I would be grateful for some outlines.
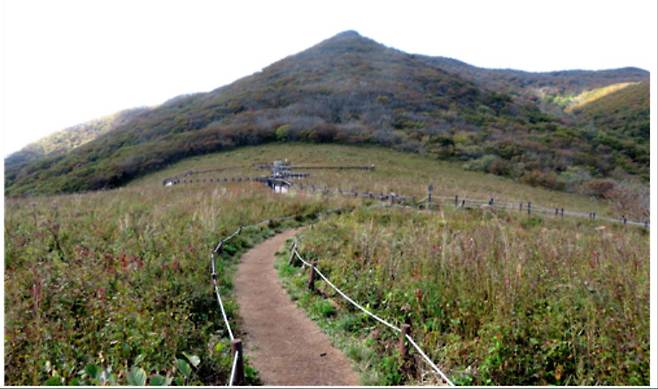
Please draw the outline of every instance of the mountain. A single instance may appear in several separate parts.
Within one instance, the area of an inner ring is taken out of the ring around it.
[[[592,143],[588,132],[562,118],[543,112],[531,100],[517,98],[523,81],[500,82],[509,74],[529,74],[517,71],[502,71],[499,81],[491,82],[457,71],[427,57],[412,55],[385,46],[348,30],[302,52],[283,59],[252,75],[210,92],[176,97],[157,107],[139,112],[92,140],[66,152],[49,155],[20,164],[8,164],[6,168],[6,193],[10,195],[67,192],[116,187],[134,178],[188,156],[274,141],[330,142],[358,144],[377,144],[402,150],[426,153],[440,158],[465,161],[465,167],[513,177],[534,185],[573,190],[583,181],[573,182],[571,173],[563,180],[562,173],[578,169],[580,178],[608,177],[623,156],[631,172],[649,168],[642,158],[628,161],[624,152],[601,154],[598,145]],[[589,87],[598,79],[631,81],[610,70],[598,76],[585,72],[580,83]],[[552,87],[564,92],[573,80],[580,80],[576,73],[568,73],[568,77],[538,76],[556,81]]]
[[[596,71],[586,70],[569,70],[546,72],[532,72],[510,69],[492,69],[477,67],[455,59],[444,57],[417,56],[429,64],[459,75],[476,83],[481,86],[492,90],[505,91],[514,96],[525,97],[536,101],[547,100],[563,96],[575,96],[581,92],[619,83],[648,81],[650,73],[642,69],[631,67]]]
[[[573,110],[574,115],[576,120],[592,138],[593,142],[604,144],[614,150],[624,152],[629,161],[622,166],[625,170],[649,180],[649,170],[642,168],[635,171],[634,167],[649,166],[650,144],[650,88],[649,81],[631,84],[592,101]]]
[[[129,109],[67,128],[50,135],[30,144],[19,151],[14,153],[5,159],[5,166],[11,171],[15,171],[30,162],[47,157],[51,157],[67,153],[73,149],[91,141],[104,134],[126,123],[135,117],[135,116],[148,110],[148,108],[135,108]]]

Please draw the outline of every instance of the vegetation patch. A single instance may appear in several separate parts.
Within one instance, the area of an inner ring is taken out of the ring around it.
[[[565,222],[491,211],[471,213],[457,211],[434,214],[395,209],[361,209],[350,214],[324,220],[302,233],[300,249],[304,257],[317,258],[319,268],[340,288],[351,297],[396,325],[411,323],[413,336],[428,354],[456,383],[478,385],[648,385],[649,379],[649,237],[641,228],[625,229],[621,226],[600,226],[593,222]],[[369,320],[359,321],[360,312],[355,313],[318,280],[319,295],[311,295],[304,290],[307,276],[282,262],[278,262],[281,274],[293,296],[325,330],[337,338],[368,345],[368,339],[376,335],[376,361],[367,364],[377,372],[380,384],[419,382],[425,370],[421,361],[416,361],[417,371],[388,368],[395,338]],[[328,318],[315,308],[325,298],[335,303],[336,311]],[[388,223],[378,222],[385,214]],[[399,371],[400,378],[391,373]]]
[[[70,384],[76,385],[115,384],[141,384],[224,385],[228,380],[232,359],[229,341],[210,281],[209,254],[216,243],[239,226],[288,215],[302,215],[301,223],[332,203],[312,198],[301,199],[276,196],[254,185],[250,187],[177,188],[147,187],[65,196],[7,200],[5,227],[5,375],[7,383],[13,385]],[[245,250],[280,229],[299,224],[299,220],[292,219],[258,228],[247,228],[227,244],[218,264],[218,281],[229,319],[236,332],[240,332],[236,304],[231,293],[234,264]],[[257,373],[249,366],[246,370],[248,382],[258,384]]]

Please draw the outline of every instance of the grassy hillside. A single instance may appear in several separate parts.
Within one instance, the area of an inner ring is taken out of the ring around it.
[[[301,237],[303,256],[317,259],[320,270],[349,296],[396,325],[410,322],[414,337],[448,376],[459,385],[649,385],[649,236],[640,229],[602,228],[589,222],[562,222],[488,210],[457,211],[447,209],[438,215],[398,209],[364,209],[353,213],[328,219],[305,231]],[[281,262],[279,271],[299,304],[329,332],[351,357],[361,365],[374,366],[376,372],[370,375],[381,385],[436,383],[419,357],[414,359],[415,369],[402,369],[392,350],[396,349],[398,336],[354,309],[323,282],[318,282],[319,295],[312,296],[306,291],[307,271]]]
[[[139,114],[147,111],[147,108],[135,108],[120,112],[64,129],[28,145],[21,150],[11,155],[5,159],[5,163],[6,173],[17,172],[22,167],[31,162],[54,156],[62,155],[126,123]],[[10,181],[16,177],[9,177]]]
[[[650,93],[650,87],[648,81],[627,86],[581,106],[574,110],[578,120],[597,129],[603,129],[617,136],[620,141],[631,140],[643,144],[648,144],[649,137]]]
[[[431,156],[395,151],[379,146],[312,145],[304,144],[279,143],[262,146],[241,148],[236,150],[189,158],[158,172],[132,182],[129,186],[160,185],[165,178],[180,175],[191,170],[226,169],[221,171],[198,175],[192,178],[230,177],[234,175],[257,176],[267,174],[266,170],[255,169],[251,165],[255,163],[266,163],[286,158],[296,164],[335,165],[376,165],[375,171],[356,173],[348,171],[309,171],[312,175],[303,182],[342,188],[388,193],[392,191],[421,198],[427,195],[427,184],[433,184],[435,196],[454,196],[487,199],[494,197],[500,201],[523,202],[531,201],[549,207],[557,207],[584,212],[596,212],[600,215],[615,217],[625,214],[629,217],[641,219],[647,217],[648,201],[628,198],[620,202],[618,198],[603,199],[593,194],[574,194],[523,184],[507,178],[475,171],[464,170],[464,163],[437,160]],[[570,173],[558,176],[558,180],[568,181],[574,179]],[[622,187],[616,189],[621,196]]]
[[[179,384],[224,385],[232,358],[210,284],[207,255],[218,239],[243,224],[284,215],[303,215],[287,227],[308,222],[310,214],[326,208],[364,205],[361,200],[307,195],[275,195],[258,183],[223,184],[196,183],[163,188],[161,179],[190,170],[228,169],[195,177],[200,178],[262,173],[251,164],[287,157],[294,163],[352,164],[376,163],[374,172],[314,171],[309,182],[368,190],[423,195],[428,181],[434,184],[436,194],[532,200],[539,203],[615,215],[617,211],[606,201],[523,185],[501,177],[463,170],[460,165],[378,147],[284,144],[245,148],[189,159],[116,190],[6,200],[5,231],[5,376],[8,384],[52,384],[127,383],[130,371],[169,378]],[[603,224],[580,219],[528,218],[525,213],[444,208],[440,213],[361,209],[348,216],[328,219],[304,235],[304,252],[321,259],[321,266],[358,298],[397,322],[401,304],[408,303],[414,331],[427,351],[461,383],[591,383],[594,376],[602,383],[645,384],[648,320],[644,311],[648,279],[648,239],[641,229]],[[236,306],[231,294],[232,269],[241,251],[286,225],[248,231],[226,247],[218,277],[234,330],[240,332]],[[419,378],[399,369],[393,352],[395,340],[382,333],[366,341],[386,366],[375,366],[366,359],[367,369],[388,371],[377,383],[420,382]],[[360,343],[371,325],[349,311],[345,322],[333,325]],[[185,375],[178,365],[190,360],[185,354],[199,356],[201,363]],[[387,276],[397,266],[399,277],[395,283]],[[248,368],[250,383],[257,383],[256,372]],[[524,313],[511,322],[512,309]],[[513,339],[528,339],[513,349]],[[538,371],[540,362],[548,370]],[[424,297],[416,301],[419,289]]]
[[[442,159],[469,162],[468,168],[514,178],[530,184],[562,190],[578,191],[585,189],[579,179],[564,185],[557,177],[565,172],[589,180],[608,177],[619,164],[617,160],[593,147],[586,133],[543,113],[533,103],[516,101],[505,92],[491,91],[454,73],[447,72],[419,57],[388,48],[353,32],[346,32],[271,65],[262,71],[211,92],[178,97],[158,107],[141,113],[108,133],[65,154],[39,159],[19,167],[8,166],[6,170],[6,194],[13,195],[69,192],[116,187],[188,156],[277,141],[301,141],[317,143],[376,144],[406,151],[425,153]],[[621,169],[634,173],[648,169],[647,154],[626,160]]]
[[[586,105],[591,103],[609,94],[620,90],[635,83],[631,83],[625,82],[623,83],[618,83],[609,85],[602,87],[584,91],[579,94],[572,97],[565,98],[563,103],[565,106],[565,112],[571,112],[580,109]]]
[[[217,242],[239,226],[281,216],[300,215],[299,220],[325,207],[341,204],[309,198],[284,198],[272,195],[259,184],[208,188],[190,187],[169,191],[158,185],[76,195],[7,200],[5,218],[5,345],[5,380],[8,385],[71,385],[128,384],[130,371],[145,372],[150,384],[163,376],[179,385],[225,385],[228,381],[232,358],[229,341],[210,282],[209,253]],[[248,229],[227,245],[218,265],[219,281],[233,330],[240,334],[236,305],[231,296],[233,265],[243,250],[272,234],[279,226],[273,225],[262,229]],[[248,368],[247,375],[251,384],[258,382],[255,370]],[[200,357],[200,364],[193,368],[187,355]]]

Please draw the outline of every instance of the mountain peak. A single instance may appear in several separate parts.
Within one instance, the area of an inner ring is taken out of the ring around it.
[[[333,38],[362,38],[364,37],[357,32],[358,31],[352,30],[346,30],[335,35]]]
[[[309,49],[310,52],[314,52],[319,49],[323,52],[330,52],[337,51],[341,52],[347,50],[365,51],[381,49],[386,47],[375,41],[360,34],[354,30],[348,30],[339,33],[323,41]]]

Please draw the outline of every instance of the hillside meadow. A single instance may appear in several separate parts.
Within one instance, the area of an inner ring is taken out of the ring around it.
[[[411,324],[413,337],[456,384],[467,385],[649,385],[649,236],[644,229],[602,225],[589,221],[561,221],[490,210],[453,210],[431,213],[405,209],[362,208],[352,213],[329,218],[304,231],[299,238],[303,255],[307,260],[317,260],[319,269],[349,296],[396,325]],[[279,271],[293,298],[333,337],[335,342],[365,371],[369,381],[379,385],[439,383],[417,353],[411,365],[401,365],[397,352],[398,336],[350,305],[322,281],[315,283],[320,295],[313,295],[307,291],[308,270],[288,265],[285,255],[279,263]]]
[[[270,235],[277,229],[301,223],[334,202],[311,198],[290,198],[273,195],[259,183],[212,188],[182,187],[166,190],[160,186],[145,186],[92,193],[23,199],[5,199],[5,381],[9,385],[72,384],[133,384],[166,382],[181,385],[226,385],[231,365],[230,346],[210,282],[209,255],[215,244],[239,226],[288,215],[299,215],[283,227],[276,224],[256,229],[248,229],[225,246],[225,253],[219,263],[219,281],[234,332],[240,333],[236,317],[237,308],[231,296],[233,265],[243,250]],[[249,382],[258,383],[256,372],[247,368]]]
[[[428,182],[434,184],[434,195],[505,199],[615,216],[618,212],[615,204],[585,196],[527,186],[501,177],[463,170],[461,164],[381,148],[330,145],[272,144],[187,159],[116,190],[64,195],[5,199],[5,371],[7,384],[132,384],[225,385],[230,371],[230,348],[210,282],[209,253],[214,244],[239,226],[287,215],[298,216],[289,222],[246,230],[226,246],[219,270],[220,286],[234,330],[240,334],[240,324],[231,290],[233,269],[242,251],[280,230],[316,222],[315,214],[328,208],[359,206],[355,211],[324,219],[303,233],[303,254],[319,259],[322,268],[353,296],[395,322],[409,320],[422,347],[460,384],[645,384],[648,379],[648,234],[642,229],[569,218],[562,220],[480,209],[456,210],[444,205],[433,213],[411,210],[366,208],[376,202],[319,195],[276,195],[259,183],[222,184],[203,182],[164,187],[161,180],[193,170],[227,169],[194,176],[198,179],[239,175],[267,175],[252,164],[287,158],[295,164],[351,165],[376,164],[375,171],[313,171],[306,182],[344,188],[425,196]],[[368,363],[368,352],[348,351],[369,383],[384,384],[423,382],[422,371],[410,371],[396,363],[389,337],[344,308],[318,301],[313,315],[326,319],[333,331],[357,344],[370,335],[366,349],[378,355],[377,363]],[[299,284],[306,276],[291,267],[282,272],[289,285]],[[248,383],[259,384],[257,371],[247,367]],[[301,304],[308,299],[304,291],[296,291]]]
[[[419,200],[427,195],[427,186],[432,183],[434,196],[470,198],[487,200],[493,196],[497,201],[515,203],[528,201],[550,208],[558,207],[581,212],[595,212],[602,216],[619,217],[624,213],[630,218],[644,216],[636,204],[602,200],[591,196],[569,193],[521,184],[511,179],[485,173],[464,170],[462,163],[442,161],[428,155],[400,152],[377,146],[349,146],[328,144],[320,145],[310,145],[302,143],[279,143],[261,146],[246,147],[231,151],[190,158],[175,164],[163,170],[132,182],[129,186],[160,185],[167,177],[180,176],[189,171],[203,171],[211,169],[222,169],[218,171],[193,175],[190,179],[203,179],[238,176],[264,176],[269,174],[269,170],[255,169],[253,163],[267,163],[286,158],[294,165],[325,165],[334,166],[375,165],[375,171],[325,170],[307,170],[311,175],[300,183],[337,188],[388,193],[392,192],[415,197]],[[211,185],[200,183],[191,185]]]

